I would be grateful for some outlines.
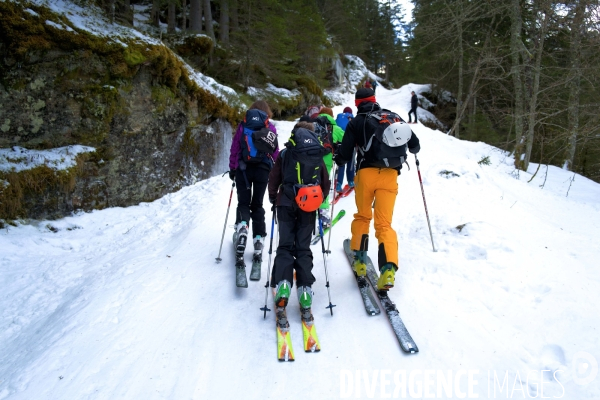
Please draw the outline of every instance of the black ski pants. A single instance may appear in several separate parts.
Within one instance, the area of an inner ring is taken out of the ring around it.
[[[279,243],[276,254],[271,280],[271,286],[274,287],[281,281],[285,279],[293,285],[293,271],[296,270],[296,282],[298,286],[310,286],[315,282],[315,278],[312,273],[313,263],[313,255],[310,247],[310,243],[315,222],[315,212],[305,212],[294,206],[277,206],[277,218],[279,230]]]
[[[265,211],[263,207],[263,201],[268,182],[269,170],[259,165],[260,166],[248,166],[246,170],[236,169],[235,181],[236,182],[238,202],[236,214],[236,224],[245,221],[250,225],[250,221],[252,221],[252,237],[259,235],[263,237],[267,236],[265,221]]]
[[[409,122],[410,124],[411,120],[411,113],[414,114],[415,122],[416,124],[417,120],[417,107],[413,108],[411,108],[408,114]]]

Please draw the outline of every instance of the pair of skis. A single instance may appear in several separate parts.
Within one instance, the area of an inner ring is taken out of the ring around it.
[[[236,251],[235,255],[236,259],[235,267],[236,273],[236,287],[246,288],[248,287],[248,283],[246,271],[246,267],[243,254],[240,256]],[[255,281],[260,280],[261,275],[262,255],[253,254],[253,258],[251,271],[250,276],[250,280]],[[237,232],[234,232],[233,239],[234,247],[237,242]]]
[[[275,307],[276,317],[277,347],[278,361],[294,361],[295,359],[292,344],[290,330],[290,325],[287,316],[286,307]],[[321,349],[311,309],[301,309],[301,314],[304,352],[319,352]]]
[[[399,314],[397,307],[389,297],[387,290],[377,290],[378,274],[370,258],[367,256],[367,272],[366,277],[360,277],[354,274],[362,297],[366,312],[371,316],[380,314],[381,310],[375,299],[374,292],[385,312],[400,345],[403,351],[410,353],[415,353],[419,351],[417,346],[404,324]],[[345,239],[343,245],[346,254],[351,267],[354,260],[354,256],[353,252],[350,248],[350,239]]]

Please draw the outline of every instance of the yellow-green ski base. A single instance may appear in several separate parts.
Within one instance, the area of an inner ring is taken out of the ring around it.
[[[305,352],[318,352],[321,350],[319,341],[317,333],[314,324],[303,321],[302,322],[303,338],[304,348]]]
[[[276,320],[277,342],[277,352],[279,361],[294,361],[294,356],[290,333],[289,332],[289,324],[287,321],[286,311],[285,308],[276,308]]]

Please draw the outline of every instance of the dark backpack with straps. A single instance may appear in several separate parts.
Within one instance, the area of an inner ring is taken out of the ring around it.
[[[380,109],[366,114],[363,132],[364,136],[364,146],[358,148],[363,158],[363,162],[367,162],[370,166],[382,168],[397,168],[402,166],[406,159],[406,145],[412,134],[410,127],[402,119],[398,114],[384,109]]]
[[[285,148],[280,155],[282,158],[282,181],[283,193],[294,202],[297,194],[298,190],[304,186],[320,184],[321,169],[324,168],[323,157],[327,154],[327,150],[322,145],[316,133],[304,128],[300,128],[292,132],[289,142],[286,143]]]
[[[242,146],[242,160],[246,163],[257,163],[264,162],[271,166],[273,165],[272,155],[278,146],[277,135],[269,129],[269,119],[266,113],[260,110],[252,109],[246,112],[245,118],[242,124],[243,125]]]
[[[327,153],[334,153],[333,138],[333,126],[327,117],[323,116],[319,116],[312,120],[314,126],[315,132],[319,138],[323,146],[327,151]]]

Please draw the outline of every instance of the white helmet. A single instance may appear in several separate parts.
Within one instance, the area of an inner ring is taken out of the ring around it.
[[[391,147],[399,147],[405,145],[410,139],[412,134],[412,130],[406,123],[402,122],[396,122],[390,125],[383,131],[382,139],[384,143]]]

